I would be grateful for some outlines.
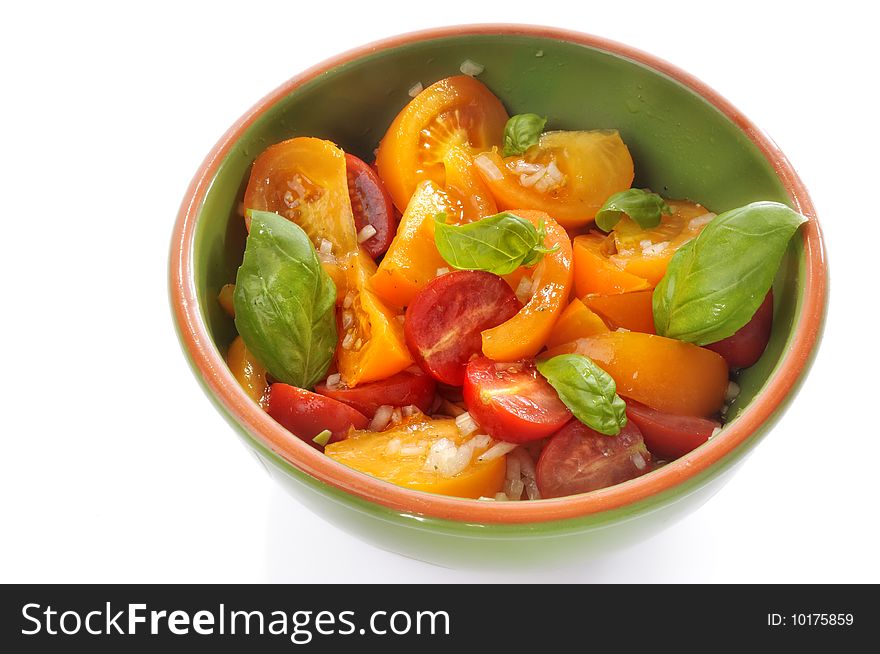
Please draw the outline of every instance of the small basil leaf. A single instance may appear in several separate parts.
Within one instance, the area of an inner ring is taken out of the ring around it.
[[[508,212],[501,213],[462,225],[450,225],[445,223],[445,214],[438,214],[435,218],[435,242],[440,254],[449,265],[458,269],[487,271],[499,275],[505,275],[524,265],[535,265],[546,252],[554,251],[544,247],[544,231],[536,229],[531,222]]]
[[[547,119],[532,113],[514,115],[506,123],[503,135],[503,153],[505,157],[524,153],[532,146],[537,144],[540,136],[546,123]]]
[[[671,210],[661,196],[646,189],[631,188],[621,192],[616,193],[609,197],[597,213],[595,218],[596,226],[608,233],[625,214],[644,229],[656,227],[661,222],[661,215],[671,215]]]
[[[336,289],[333,282],[321,266],[311,241],[299,226],[273,213],[252,210],[250,232],[247,239],[243,262],[237,273],[234,300],[236,326],[247,347],[275,378],[282,382],[302,388],[310,388],[325,376],[335,350],[337,336],[335,316]]]
[[[563,402],[577,419],[596,431],[606,435],[617,435],[627,423],[624,401],[616,394],[616,384],[609,374],[587,357],[577,354],[563,354],[544,361],[537,362],[537,369],[555,389]]]
[[[672,258],[666,272],[653,293],[653,309],[656,332],[661,335],[701,345],[709,344],[731,336],[750,320],[764,299],[771,286],[789,241],[806,218],[784,205],[776,202],[756,202],[721,214],[712,220],[697,237],[680,248]]]

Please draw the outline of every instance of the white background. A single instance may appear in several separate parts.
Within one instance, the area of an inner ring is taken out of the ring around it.
[[[390,3],[282,3],[7,3],[2,11],[0,131],[0,186],[3,196],[0,380],[2,409],[0,464],[0,582],[77,581],[99,582],[230,581],[335,582],[524,581],[879,582],[878,537],[877,318],[878,225],[877,22],[863,3],[679,2],[529,3],[448,1],[393,7]],[[778,141],[811,191],[826,235],[831,262],[832,296],[825,337],[816,364],[791,410],[719,495],[688,518],[654,538],[625,551],[558,569],[494,572],[446,570],[388,553],[354,539],[309,513],[278,489],[211,406],[186,366],[173,331],[166,291],[168,245],[179,202],[201,160],[228,126],[264,94],[295,73],[340,51],[396,33],[446,24],[499,21],[534,22],[594,33],[638,47],[688,70],[722,93]]]

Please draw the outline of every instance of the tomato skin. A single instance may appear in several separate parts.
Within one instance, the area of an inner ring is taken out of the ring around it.
[[[343,386],[329,387],[323,382],[315,386],[315,392],[348,405],[371,419],[381,405],[388,405],[399,407],[415,405],[424,413],[429,413],[433,402],[436,384],[434,380],[427,374],[404,371],[382,380],[361,384],[352,389]]]
[[[378,148],[376,164],[382,179],[396,206],[403,212],[418,183],[426,179],[434,181],[441,189],[446,187],[446,156],[451,148],[462,148],[479,151],[500,145],[508,115],[500,101],[486,86],[472,77],[461,75],[442,79],[426,88],[403,108],[391,123]]]
[[[379,177],[373,168],[357,157],[346,152],[345,157],[348,190],[356,229],[358,233],[368,224],[376,228],[376,234],[360,244],[372,258],[376,259],[387,250],[395,234],[397,222],[394,206]]]
[[[326,429],[331,431],[330,443],[345,439],[350,428],[365,429],[370,422],[364,415],[348,405],[325,396],[282,383],[274,383],[269,387],[267,412],[278,422],[296,436],[317,449],[322,449],[312,439]]]
[[[536,479],[542,498],[553,498],[583,493],[614,485],[640,476],[651,470],[651,455],[646,448],[639,428],[630,421],[616,436],[607,436],[599,433],[573,418],[569,423],[553,435],[543,450],[536,466]]]
[[[721,426],[718,422],[700,417],[675,415],[658,411],[630,399],[626,404],[626,413],[629,420],[636,425],[642,433],[647,448],[655,456],[661,459],[672,460],[680,458],[708,440],[712,435],[715,429]]]
[[[731,368],[746,368],[755,364],[761,357],[769,341],[772,327],[773,315],[773,294],[771,289],[759,308],[747,324],[731,336],[715,343],[703,346],[723,356]]]
[[[268,388],[267,378],[267,371],[246,346],[241,336],[236,336],[228,348],[226,360],[231,372],[245,392],[256,402],[264,407],[266,399],[266,392]]]
[[[497,363],[485,357],[480,357],[470,361],[467,366],[463,388],[463,397],[469,412],[484,432],[497,439],[515,443],[525,443],[543,438],[558,430],[571,418],[571,413],[559,398],[555,390],[538,372],[531,360],[509,363]]]
[[[413,299],[407,308],[404,329],[407,344],[418,365],[436,380],[451,385],[461,385],[465,375],[465,367],[472,356],[480,352],[482,345],[482,332],[504,322],[518,313],[520,305],[514,293],[502,278],[487,272],[460,270],[442,275],[429,282]]]

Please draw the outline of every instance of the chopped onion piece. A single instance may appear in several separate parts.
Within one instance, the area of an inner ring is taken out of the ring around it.
[[[400,454],[406,456],[417,456],[423,454],[425,451],[426,447],[424,443],[417,443],[419,444],[405,446],[400,449]]]
[[[460,67],[460,71],[464,74],[472,77],[476,76],[480,74],[484,71],[485,67],[482,65],[469,59],[465,59],[462,63]]]
[[[508,501],[509,499],[505,493],[503,492],[499,492],[495,494],[494,500],[499,501]]]
[[[392,438],[387,444],[385,450],[385,455],[394,455],[400,453],[402,447],[402,443],[401,439],[397,438]]]
[[[357,237],[358,243],[363,243],[373,237],[377,232],[376,228],[372,224],[367,224],[359,231]]]
[[[495,459],[505,455],[517,448],[517,444],[501,441],[500,440],[478,457],[478,461],[487,461]]]
[[[504,176],[502,172],[488,156],[484,154],[479,154],[474,160],[474,164],[485,174],[487,178],[493,181],[497,181],[503,179]]]
[[[531,278],[527,276],[523,276],[520,281],[515,292],[516,297],[522,304],[526,304],[531,298],[533,294],[533,282]]]
[[[319,243],[319,247],[318,250],[323,254],[327,255],[332,254],[333,250],[333,245],[328,239],[322,238]]]
[[[654,244],[652,244],[646,247],[642,246],[642,254],[649,256],[656,256],[662,254],[667,248],[671,244],[668,240]]]
[[[376,412],[368,427],[369,431],[382,431],[387,427],[392,415],[393,407],[389,405],[381,405]]]
[[[729,404],[733,402],[737,398],[740,393],[740,388],[738,384],[732,381],[730,381],[727,387],[725,398],[725,402]]]
[[[329,388],[336,388],[340,385],[341,379],[341,373],[335,373],[328,376],[326,380],[326,386]]]
[[[447,267],[441,267],[436,270],[435,276],[439,277],[450,272],[450,269]]]
[[[424,88],[420,81],[412,85],[408,90],[408,95],[413,98],[414,98],[422,92]]]
[[[472,441],[476,450],[476,448],[482,449],[488,447],[492,441],[492,438],[486,434],[478,434],[473,437]]]
[[[700,216],[691,219],[688,225],[689,230],[694,230],[702,226],[707,224],[713,220],[716,216],[716,213],[708,212]]]
[[[631,460],[634,466],[639,470],[643,470],[648,466],[646,461],[640,452],[636,452],[631,456]]]
[[[414,405],[407,405],[402,408],[402,416],[407,418],[411,417],[420,411],[419,408]]]
[[[346,330],[352,326],[354,322],[354,316],[352,312],[345,309],[342,314],[342,327]]]
[[[478,426],[469,413],[466,411],[456,417],[455,420],[456,425],[460,433],[464,436],[477,432]]]

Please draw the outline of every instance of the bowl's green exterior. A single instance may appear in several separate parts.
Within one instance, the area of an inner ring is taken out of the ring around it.
[[[234,326],[215,300],[221,285],[234,281],[247,235],[237,210],[253,159],[268,145],[296,135],[322,136],[369,160],[387,125],[409,98],[406,91],[418,80],[425,86],[443,77],[457,74],[464,58],[486,66],[479,79],[499,96],[510,113],[532,112],[548,116],[548,129],[617,128],[636,161],[636,186],[648,187],[670,198],[689,198],[718,213],[759,199],[792,203],[775,171],[754,143],[729,119],[706,100],[668,76],[618,55],[576,43],[528,35],[469,34],[414,42],[374,52],[330,70],[309,81],[269,108],[248,128],[219,167],[198,215],[194,251],[195,283],[201,311],[218,351],[223,352],[235,334]],[[428,560],[456,565],[559,555],[560,550],[582,553],[601,550],[669,524],[707,499],[718,488],[730,470],[772,426],[769,420],[732,454],[701,475],[641,503],[576,519],[523,525],[476,525],[401,514],[335,489],[307,475],[267,449],[227,414],[228,418],[266,465],[273,477],[317,513],[383,547]],[[804,284],[804,259],[801,239],[793,239],[775,283],[775,313],[772,339],[761,361],[739,377],[742,392],[731,411],[732,417],[754,397],[775,370],[800,314]]]

